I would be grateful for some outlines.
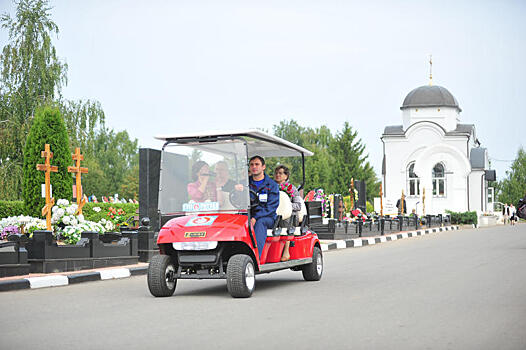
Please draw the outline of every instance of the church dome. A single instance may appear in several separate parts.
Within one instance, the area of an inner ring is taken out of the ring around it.
[[[405,98],[403,104],[400,108],[402,110],[409,108],[440,107],[452,107],[457,108],[460,113],[461,110],[457,100],[446,88],[434,85],[424,85],[426,86],[421,86],[411,91]]]

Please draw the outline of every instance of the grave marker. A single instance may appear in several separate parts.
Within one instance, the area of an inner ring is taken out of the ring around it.
[[[72,159],[75,160],[76,166],[68,166],[68,172],[74,173],[76,178],[76,184],[75,188],[76,192],[76,199],[78,207],[76,215],[82,215],[82,208],[86,202],[86,196],[82,194],[81,179],[81,174],[88,173],[88,168],[80,166],[80,161],[85,159],[81,153],[80,154],[80,149],[81,148],[77,147],[74,154],[72,154]]]
[[[354,199],[355,195],[354,190],[354,180],[355,179],[351,178],[351,184],[349,189],[351,205],[350,211],[352,212],[354,208]]]
[[[45,143],[45,150],[41,152],[41,156],[45,159],[45,164],[37,164],[36,166],[37,170],[45,172],[45,199],[46,203],[42,210],[42,216],[46,216],[46,220],[47,230],[51,232],[51,210],[55,202],[54,198],[50,198],[50,172],[58,172],[58,167],[50,165],[50,160],[53,156],[53,154],[50,150],[50,145]]]

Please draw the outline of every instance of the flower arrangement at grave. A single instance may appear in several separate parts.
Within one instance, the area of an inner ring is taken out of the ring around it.
[[[330,202],[329,197],[325,194],[323,189],[320,189],[316,190],[312,200],[315,201],[321,201],[322,205],[322,217],[327,217],[329,213],[330,206]]]
[[[11,225],[4,227],[1,233],[0,237],[2,240],[7,239],[8,236],[11,235],[19,235],[20,233],[18,226],[12,225]]]
[[[107,218],[103,218],[96,222],[85,220],[84,215],[77,215],[78,204],[72,203],[65,199],[59,199],[55,206],[51,207],[52,215],[51,219],[53,232],[56,239],[66,244],[74,244],[80,240],[82,232],[88,231],[103,234],[106,232],[117,231],[119,227],[126,225],[126,212],[122,209],[116,209],[112,207],[108,210]],[[36,230],[46,230],[46,220],[28,216],[18,216],[5,218],[0,220],[0,239],[5,240],[10,235],[21,235],[25,234],[32,238],[32,233]],[[102,209],[100,207],[94,207],[92,210],[99,213]]]
[[[38,229],[38,230],[42,230],[46,229],[46,221],[38,218],[27,216],[19,215],[21,216],[15,216],[4,218],[0,220],[0,239],[5,240],[10,235],[26,235],[32,237],[33,232]]]
[[[294,190],[292,184],[288,183],[289,182],[279,183],[280,189],[280,191],[282,191],[286,193],[290,198],[292,200],[294,197]]]
[[[56,238],[67,244],[74,244],[80,240],[82,232],[88,231],[93,232],[97,232],[100,234],[105,234],[104,226],[99,223],[85,220],[83,215],[77,215],[78,206],[74,203],[70,204],[68,200],[64,199],[59,199],[54,207],[53,205],[51,223],[52,223]]]
[[[122,208],[116,209],[112,207],[111,206],[108,210],[108,215],[115,226],[117,230],[121,227],[124,226],[128,226],[126,213]]]

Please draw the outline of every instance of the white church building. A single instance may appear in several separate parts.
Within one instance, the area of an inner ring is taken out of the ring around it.
[[[381,138],[383,145],[382,183],[384,201],[395,203],[404,192],[408,215],[414,208],[418,215],[427,214],[444,214],[446,209],[459,212],[475,211],[479,214],[488,210],[488,180],[495,180],[495,171],[489,171],[488,151],[481,147],[473,124],[460,124],[461,109],[456,99],[446,88],[430,84],[416,88],[407,95],[400,108],[402,112],[402,125],[386,126]],[[493,189],[489,188],[491,198]]]

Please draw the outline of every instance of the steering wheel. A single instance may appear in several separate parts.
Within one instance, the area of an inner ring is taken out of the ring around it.
[[[233,190],[235,191],[229,192],[229,200],[232,205],[233,206],[238,209],[243,209],[243,207],[245,203],[246,203],[244,199],[246,194],[245,190],[241,191]]]
[[[251,208],[253,208],[259,206],[260,202],[259,200],[259,196],[257,192],[253,190],[250,190],[250,194],[253,194],[253,196],[250,196],[250,204]]]

